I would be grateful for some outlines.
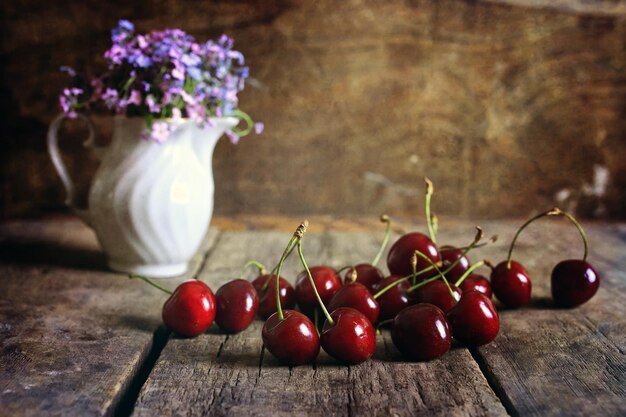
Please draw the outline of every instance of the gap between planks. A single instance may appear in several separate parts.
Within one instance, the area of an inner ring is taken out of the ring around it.
[[[161,324],[154,332],[150,343],[142,353],[135,369],[124,386],[120,391],[119,400],[113,402],[107,414],[116,417],[128,417],[133,414],[134,408],[142,388],[148,379],[148,378],[170,338],[171,332]],[[213,252],[218,245],[223,234],[220,230],[214,238],[212,243],[202,256],[201,260],[192,273],[193,279],[198,279],[200,273]],[[228,334],[220,347],[220,352],[223,345],[228,341]]]

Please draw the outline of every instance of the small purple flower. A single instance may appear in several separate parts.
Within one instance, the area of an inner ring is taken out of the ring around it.
[[[254,124],[254,129],[256,134],[259,135],[264,131],[264,123],[260,122],[258,122]]]
[[[117,90],[111,88],[107,88],[104,93],[101,97],[106,106],[110,109],[116,107],[119,99],[119,95],[117,91]]]
[[[161,143],[165,142],[168,138],[170,134],[169,126],[167,122],[163,121],[155,121],[152,126],[151,131],[151,138],[157,142],[157,143]]]
[[[141,35],[137,35],[136,40],[137,38],[137,43],[140,49],[144,50],[148,48],[149,44],[149,43],[145,36]]]
[[[154,113],[159,113],[161,110],[161,108],[157,103],[153,95],[148,95],[145,100],[147,107],[148,105],[149,112]]]
[[[231,130],[229,129],[225,131],[226,136],[230,139],[231,143],[236,144],[238,143],[240,139],[239,135],[238,135]]]
[[[128,104],[133,104],[138,106],[141,105],[142,100],[142,96],[140,92],[137,90],[132,90],[129,97],[127,101]]]
[[[178,60],[174,60],[173,62],[174,66],[171,73],[172,77],[179,80],[184,80],[185,76],[185,68],[183,64],[179,61]]]
[[[74,69],[68,66],[61,66],[59,69],[60,71],[65,73],[69,75],[71,77],[76,77],[77,74],[76,73]]]
[[[119,28],[129,32],[133,32],[134,30],[134,24],[127,20],[123,19],[121,20],[119,20],[118,25]]]

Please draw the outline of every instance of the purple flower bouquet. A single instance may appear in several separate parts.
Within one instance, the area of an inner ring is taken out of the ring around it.
[[[259,135],[263,129],[263,123],[254,123],[246,113],[238,109],[238,92],[243,89],[250,70],[244,64],[244,57],[242,53],[233,49],[233,40],[224,34],[217,40],[200,43],[180,29],[169,29],[142,34],[135,33],[134,25],[126,20],[120,20],[117,28],[112,30],[112,46],[104,55],[109,68],[102,76],[87,80],[68,67],[60,68],[71,76],[71,82],[59,97],[61,107],[68,117],[75,118],[78,112],[100,104],[119,115],[145,117],[146,127],[143,138],[161,143],[170,137],[171,121],[190,119],[202,126],[212,126],[212,118],[232,116],[244,122],[244,128],[235,127],[226,131],[233,144],[253,130]]]

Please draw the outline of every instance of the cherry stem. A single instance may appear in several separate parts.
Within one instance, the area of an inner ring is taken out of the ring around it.
[[[283,254],[276,268],[277,272],[275,275],[276,285],[276,303],[278,316],[281,321],[284,319],[284,315],[282,309],[280,297],[280,273],[284,262],[289,255],[293,249],[294,245],[299,241],[305,232],[308,225],[308,221],[306,220],[300,224],[294,233],[283,253]],[[267,282],[271,281],[271,275]]]
[[[262,291],[266,291],[269,286],[271,279],[271,277],[275,275],[276,276],[280,277],[280,274],[276,274],[278,267],[278,263],[272,270],[269,275],[271,275],[270,276],[265,282],[261,288]],[[296,239],[292,238],[289,243],[287,249],[288,247],[288,252],[286,248],[286,250],[287,254],[285,258],[286,259],[289,257],[295,247],[295,240]]]
[[[130,278],[128,279],[140,279],[154,287],[166,293],[171,295],[172,293],[173,292],[157,284],[153,281],[147,277],[136,274],[131,274],[127,276]]]
[[[247,269],[252,266],[256,266],[259,272],[259,275],[264,275],[266,274],[266,270],[265,266],[261,263],[255,260],[249,260],[243,267],[240,276],[242,279],[246,270]]]
[[[297,238],[297,246],[298,254],[300,258],[301,262],[304,267],[306,271],[311,285],[313,289],[319,305],[323,312],[328,322],[331,326],[335,324],[334,320],[332,318],[326,308],[320,296],[315,284],[314,280],[307,264],[302,251],[302,245],[301,238]]]
[[[373,296],[374,300],[378,298],[395,286],[412,278],[413,278],[435,269],[431,266],[424,269],[417,272],[418,273],[408,275],[401,278],[389,284],[380,290],[375,294]]]
[[[377,324],[376,328],[379,329],[384,326],[394,321],[394,318],[390,318],[392,319],[389,319],[382,321]]]
[[[484,234],[482,229],[479,225],[475,226],[477,232],[473,242],[468,246],[463,248],[462,255],[458,257],[455,261],[442,272],[444,275],[451,271],[461,260],[464,257],[473,249],[477,246],[477,244],[482,238]],[[453,251],[453,248],[449,249]]]
[[[353,283],[356,282],[358,275],[357,270],[353,268],[351,271],[350,275],[348,277],[348,281],[349,283]]]
[[[570,214],[561,210],[557,208],[552,209],[557,212],[557,214],[565,217],[571,222],[572,222],[577,229],[583,241],[584,247],[584,252],[582,260],[586,261],[588,254],[588,250],[589,244],[587,236],[579,222]]]
[[[469,267],[457,281],[454,285],[458,287],[459,287],[464,280],[477,268],[486,264],[485,261],[480,261],[475,264]]]
[[[437,216],[434,214],[432,214],[431,219],[434,235],[437,236],[438,232],[439,222],[438,216]]]
[[[381,258],[388,243],[390,238],[391,232],[391,222],[389,216],[385,214],[380,216],[380,221],[386,224],[385,234],[383,240],[379,249],[371,264],[376,267]]]
[[[498,235],[492,235],[487,242],[485,242],[478,244],[473,245],[471,249],[475,249],[487,246],[488,245],[494,243],[498,240]],[[439,248],[440,252],[452,251],[457,249],[461,250],[465,250],[469,248],[469,246],[466,246],[458,248],[453,247],[449,247]]]
[[[352,265],[348,265],[336,270],[337,275],[339,275],[345,270],[347,270],[355,267]]]
[[[433,277],[432,277],[414,285],[407,289],[407,292],[412,292],[417,289],[428,284],[437,280],[438,280],[442,278],[438,275]]]
[[[527,220],[517,231],[510,245],[507,258],[507,269],[511,269],[511,260],[513,249],[515,245],[516,241],[523,230],[534,221],[546,216],[551,216],[560,215],[562,212],[557,208],[553,208],[553,209],[543,212]]]
[[[416,278],[417,270],[417,256],[414,254],[413,254],[411,259],[412,273],[412,285],[414,285],[416,284],[417,276]]]
[[[415,254],[416,254],[424,259],[430,263],[435,269],[441,278],[444,282],[454,302],[456,303],[457,301],[453,291],[449,284],[449,283],[445,276],[433,261],[426,255],[420,251],[419,250],[415,250]]]
[[[425,203],[425,212],[427,225],[430,238],[436,244],[436,234],[433,227],[430,207],[431,203],[431,199],[434,189],[432,181],[426,177],[423,178],[426,184]]]

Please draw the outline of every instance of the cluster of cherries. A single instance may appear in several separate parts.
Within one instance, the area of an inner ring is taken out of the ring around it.
[[[432,183],[426,178],[426,217],[429,235],[415,232],[402,235],[390,248],[387,259],[390,275],[386,277],[377,265],[389,240],[391,228],[389,217],[380,216],[387,229],[381,247],[373,261],[336,270],[328,266],[308,266],[303,253],[302,242],[308,223],[304,221],[294,233],[277,264],[269,274],[259,261],[250,261],[244,267],[256,266],[260,274],[251,282],[239,278],[222,285],[214,295],[206,284],[198,280],[190,280],[180,284],[173,293],[144,277],[133,275],[170,294],[163,307],[162,315],[165,325],[182,336],[194,337],[204,332],[215,321],[224,332],[236,333],[246,329],[257,315],[266,320],[262,330],[263,343],[270,353],[287,365],[299,365],[313,362],[322,348],[331,356],[343,363],[354,364],[368,360],[375,353],[377,328],[390,324],[393,343],[404,356],[417,360],[430,360],[445,354],[451,347],[452,339],[467,346],[478,346],[490,343],[498,334],[500,325],[498,312],[491,300],[492,292],[504,307],[515,308],[528,304],[531,297],[531,278],[522,265],[511,258],[515,243],[522,230],[535,220],[545,216],[565,216],[576,226],[584,241],[584,255],[582,260],[565,260],[556,265],[552,273],[552,294],[555,304],[562,307],[575,307],[588,301],[598,291],[599,275],[587,261],[588,241],[580,224],[570,215],[556,208],[537,215],[522,225],[511,242],[507,259],[494,267],[486,260],[472,265],[467,257],[469,250],[482,246],[483,231],[478,225],[475,239],[466,247],[436,246],[437,220],[430,213],[430,202],[433,191]],[[304,269],[297,277],[295,288],[280,275],[283,264],[295,249]],[[491,268],[490,279],[473,272],[483,264]],[[319,326],[319,311],[326,320]],[[343,282],[339,273],[346,269]]]

